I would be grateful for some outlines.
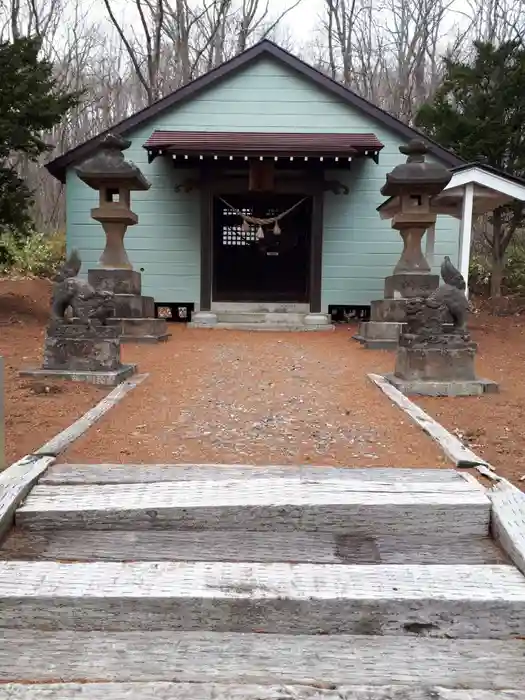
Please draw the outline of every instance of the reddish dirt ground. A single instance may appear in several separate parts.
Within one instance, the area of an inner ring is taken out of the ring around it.
[[[21,378],[18,373],[21,368],[40,366],[45,327],[49,314],[49,304],[51,285],[47,280],[11,280],[0,277],[0,354],[4,359],[4,379],[6,462],[8,464],[37,449],[53,436],[67,427],[106,395],[107,390],[69,382],[56,382],[52,383]]]
[[[392,358],[384,353],[366,353],[351,339],[348,328],[341,328],[335,333],[271,333],[189,329],[174,323],[169,343],[153,347],[127,346],[124,351],[125,360],[138,363],[140,371],[150,372],[147,380],[73,445],[63,458],[68,461],[79,462],[274,464],[279,465],[302,463],[361,466],[438,466],[445,463],[436,446],[366,378],[366,373],[390,366]]]
[[[500,383],[500,393],[481,397],[465,397],[449,399],[422,397],[417,400],[418,404],[451,432],[455,434],[478,455],[484,458],[496,468],[497,473],[512,481],[521,488],[525,489],[525,456],[525,316],[496,317],[484,313],[470,318],[469,327],[479,349],[476,361],[477,375]]]
[[[157,346],[124,346],[123,361],[139,362],[139,371],[149,372],[149,378],[71,447],[63,459],[75,462],[161,463],[166,462],[289,464],[303,462],[360,466],[449,466],[432,441],[366,379],[366,373],[392,371],[394,354],[365,350],[349,339],[354,329],[340,326],[335,333],[303,334],[246,333],[192,330],[174,324],[170,342]],[[19,378],[18,369],[40,363],[45,325],[48,319],[50,283],[43,280],[0,280],[0,351],[5,361],[6,449],[8,463],[34,450],[69,425],[104,396],[108,390],[66,382],[50,384]],[[418,399],[417,403],[496,467],[497,471],[524,488],[525,462],[523,430],[525,408],[525,317],[500,318],[481,314],[470,319],[473,336],[479,342],[478,375],[500,381],[501,393],[480,398]]]

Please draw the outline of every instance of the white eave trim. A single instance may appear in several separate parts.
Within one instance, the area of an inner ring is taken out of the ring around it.
[[[459,187],[463,187],[468,184],[473,183],[505,195],[510,198],[525,202],[525,185],[521,185],[506,178],[503,174],[499,175],[486,171],[476,165],[453,174],[452,178],[448,185],[445,187],[444,192]]]

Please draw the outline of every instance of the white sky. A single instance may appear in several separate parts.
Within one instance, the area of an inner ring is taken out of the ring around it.
[[[324,3],[323,0],[302,0],[300,6],[291,11],[286,18],[286,21],[293,33],[297,37],[300,42],[310,39],[314,29],[318,24],[318,18],[322,13]],[[282,0],[273,0],[273,4],[277,9],[283,5]]]
[[[297,37],[298,43],[310,39],[315,28],[318,23],[318,18],[322,11],[324,4],[324,0],[302,0],[299,6],[286,15],[284,22],[289,28],[293,35]],[[134,4],[129,0],[113,0],[112,4],[117,18],[126,17],[129,21],[130,11],[133,15]],[[107,12],[102,0],[92,0],[89,15],[95,20],[105,22],[107,18]],[[285,8],[294,4],[294,0],[269,0],[271,16],[277,17]]]
[[[287,14],[283,23],[288,29],[299,45],[303,44],[313,38],[315,29],[319,27],[319,19],[324,14],[325,0],[301,0],[300,5]],[[464,24],[466,20],[466,15],[471,14],[470,0],[450,0],[442,26],[445,34],[457,23]],[[135,3],[130,0],[112,0],[112,6],[118,19],[125,19],[129,26],[130,18],[136,14]],[[104,24],[109,22],[103,0],[92,0],[87,13],[93,20]],[[269,0],[270,13],[273,18],[277,17],[284,9],[294,4],[294,0]],[[204,0],[194,0],[195,5],[201,5]],[[380,5],[376,0],[369,0],[375,4]],[[86,5],[82,3],[83,9],[87,9]],[[460,13],[464,11],[465,15],[461,17]],[[265,3],[261,1],[261,6],[264,7]]]

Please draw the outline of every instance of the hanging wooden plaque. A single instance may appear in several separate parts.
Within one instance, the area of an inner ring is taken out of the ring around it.
[[[264,192],[273,191],[275,186],[275,171],[274,162],[269,160],[263,161],[250,161],[249,172],[249,190],[252,191]]]

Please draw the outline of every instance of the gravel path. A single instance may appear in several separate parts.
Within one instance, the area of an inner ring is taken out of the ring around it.
[[[125,346],[123,361],[139,362],[139,371],[151,373],[149,378],[71,448],[62,460],[80,463],[164,463],[287,464],[308,463],[324,465],[424,467],[445,465],[444,459],[432,441],[419,430],[368,381],[366,372],[392,369],[394,354],[366,351],[350,339],[351,330],[344,326],[333,333],[267,333],[194,330],[175,325],[170,342],[156,346]]]

